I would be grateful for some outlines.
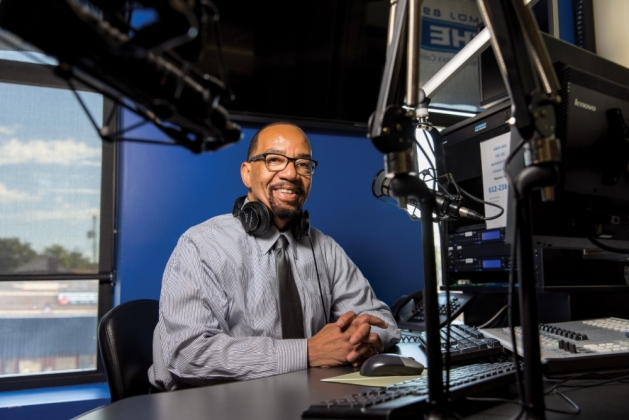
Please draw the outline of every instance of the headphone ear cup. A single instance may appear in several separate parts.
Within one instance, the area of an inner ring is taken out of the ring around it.
[[[273,218],[271,211],[263,204],[253,201],[245,204],[241,209],[239,217],[246,232],[253,235],[260,235],[264,234],[270,230],[272,224]]]
[[[246,196],[243,196],[236,199],[234,205],[232,209],[232,215],[237,218],[241,219],[241,209],[244,203]]]

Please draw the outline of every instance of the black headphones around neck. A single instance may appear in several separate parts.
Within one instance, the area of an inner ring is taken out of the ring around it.
[[[272,225],[274,217],[272,211],[263,204],[256,201],[249,201],[245,204],[246,196],[242,196],[235,201],[232,211],[232,215],[240,220],[244,229],[247,233],[255,236],[264,234],[268,232]],[[291,229],[296,240],[301,241],[304,237],[308,236],[313,257],[324,315],[327,324],[329,321],[328,313],[325,306],[317,263],[312,240],[309,236],[310,222],[308,211],[301,211],[291,222]]]
[[[256,236],[265,234],[271,229],[274,218],[272,211],[265,205],[256,201],[249,201],[245,204],[246,196],[241,196],[235,202],[232,211],[232,215],[240,220],[245,231],[249,234]],[[295,238],[300,242],[305,236],[309,236],[310,222],[308,211],[301,211],[291,222],[291,229]]]

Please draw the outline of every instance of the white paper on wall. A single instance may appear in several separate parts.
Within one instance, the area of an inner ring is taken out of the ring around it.
[[[480,143],[484,197],[485,201],[499,205],[506,211],[497,219],[486,221],[487,229],[505,227],[506,223],[509,184],[504,173],[504,163],[510,152],[510,133],[506,133]],[[485,216],[490,217],[499,213],[500,209],[489,205],[485,204]]]

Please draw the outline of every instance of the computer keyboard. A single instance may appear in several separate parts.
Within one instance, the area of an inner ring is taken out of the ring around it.
[[[499,340],[495,338],[485,337],[482,332],[474,327],[458,324],[451,324],[449,346],[447,336],[447,327],[440,330],[441,342],[441,350],[443,359],[446,360],[446,354],[449,349],[450,355],[450,363],[456,363],[496,355],[504,352],[503,346]],[[426,353],[426,332],[416,333],[406,331],[402,333],[401,342],[417,342],[424,353]]]
[[[544,373],[574,372],[623,368],[629,368],[629,320],[618,318],[611,317],[588,320],[572,321],[548,324],[539,324],[539,334],[542,368]],[[513,351],[513,346],[509,327],[482,330],[485,335],[499,340],[506,350]],[[521,327],[515,327],[515,336],[519,355],[523,354]]]
[[[422,407],[428,400],[428,376],[398,383],[384,388],[362,392],[337,399],[326,401],[312,405],[302,413],[302,418],[331,418],[354,419],[394,419],[419,418]],[[449,400],[453,400],[507,384],[515,381],[515,364],[510,361],[500,363],[483,363],[454,368],[450,370]],[[446,371],[443,374],[444,386],[446,382]]]

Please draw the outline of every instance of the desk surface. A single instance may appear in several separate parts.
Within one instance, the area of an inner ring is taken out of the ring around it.
[[[259,379],[128,398],[99,408],[80,416],[75,420],[138,420],[142,419],[163,420],[179,420],[282,419],[300,420],[302,411],[312,404],[374,388],[343,384],[319,382],[323,379],[357,370],[349,367],[311,368],[307,370]],[[563,390],[581,409],[581,414],[575,417],[586,419],[629,419],[629,383],[615,383],[589,388],[568,388]],[[473,419],[511,419],[520,409],[514,404],[494,404],[466,401],[460,401],[451,405],[458,415]],[[551,394],[546,397],[546,408],[572,410],[558,394]],[[574,417],[547,411],[547,419],[565,419]],[[516,387],[495,391],[502,396],[508,395]]]

